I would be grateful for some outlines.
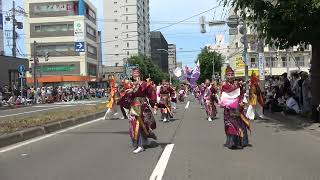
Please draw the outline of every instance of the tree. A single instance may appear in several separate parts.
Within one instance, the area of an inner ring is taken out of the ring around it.
[[[213,71],[213,58],[214,60],[214,69],[215,73],[221,74],[222,60],[223,59],[221,54],[214,51],[215,52],[209,52],[207,48],[204,48],[198,56],[198,59],[200,63],[200,70],[201,74],[199,79],[198,82],[201,83],[205,81],[205,79],[212,79]]]
[[[311,44],[312,46],[311,73],[313,105],[318,105],[320,102],[320,91],[320,28],[320,0],[276,0],[272,1],[262,0],[224,0],[225,5],[230,4],[234,7],[236,11],[240,11],[242,17],[247,18],[249,21],[254,22],[258,32],[261,37],[265,38],[267,44],[275,45],[277,48],[284,49],[301,44]]]
[[[164,72],[157,66],[153,63],[151,58],[143,55],[139,55],[137,56],[133,56],[129,58],[129,65],[135,66],[136,65],[140,68],[141,74],[143,79],[146,79],[150,77],[156,84],[160,83],[164,79],[169,80],[169,74]]]

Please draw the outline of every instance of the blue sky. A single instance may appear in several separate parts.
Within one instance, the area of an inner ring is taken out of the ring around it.
[[[168,42],[169,43],[173,43],[177,45],[177,57],[178,61],[182,61],[184,65],[193,66],[199,52],[201,48],[208,44],[214,43],[215,34],[226,34],[227,27],[207,27],[207,34],[200,34],[199,16],[196,17],[186,22],[167,28],[161,30]],[[152,31],[157,29],[190,17],[201,12],[205,11],[218,5],[220,0],[203,0],[199,1],[183,0],[150,0],[150,14],[151,22],[150,26]],[[220,6],[220,7],[207,13],[203,14],[207,20],[221,20],[225,18],[228,10]],[[98,8],[98,18],[103,20],[103,0],[91,0]],[[18,45],[22,54],[25,54],[23,37],[24,31],[18,31],[20,37],[18,40]],[[12,7],[12,0],[2,0],[4,5],[3,11],[6,11]],[[22,0],[16,0],[16,4],[23,7]],[[11,25],[6,23],[4,29],[11,30]],[[6,54],[11,55],[10,47],[7,46],[6,50]],[[103,30],[103,25],[101,21],[99,21],[99,30]],[[5,46],[9,43],[5,40]],[[182,52],[184,51],[194,51],[192,52]],[[226,42],[228,38],[226,37]]]

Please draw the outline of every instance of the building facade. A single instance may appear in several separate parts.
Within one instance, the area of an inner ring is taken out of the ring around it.
[[[32,73],[29,73],[27,80],[29,84],[33,83],[33,73],[36,72],[36,78],[38,83],[44,85],[58,85],[73,86],[78,85],[85,86],[96,82],[98,77],[98,61],[99,57],[98,52],[98,37],[96,21],[96,7],[87,0],[29,0],[25,0],[25,9],[29,16],[25,19],[26,43],[26,50],[30,60],[29,64],[32,69]],[[37,66],[34,66],[34,59],[35,55],[38,60]],[[48,55],[48,60],[44,57]]]
[[[154,31],[156,32],[151,32],[151,56],[152,60],[161,70],[165,72],[169,72],[168,53],[168,44],[162,33],[158,31]]]
[[[312,53],[311,52],[311,46],[308,45],[303,47],[299,46],[300,47],[296,46],[286,50],[281,50],[267,45],[264,46],[265,68],[265,76],[278,76],[286,72],[289,74],[294,71],[302,71],[309,72]],[[244,46],[241,39],[243,35],[239,33],[240,25],[238,28],[238,33],[235,35],[230,35],[230,43],[228,47],[227,56],[227,61],[236,71],[236,76],[241,77],[245,76],[245,66],[243,58],[243,52]],[[259,54],[257,50],[258,44],[258,39],[256,31],[253,29],[247,28],[248,46],[248,55],[247,60],[249,67],[249,75],[251,75],[251,72],[259,73]],[[235,13],[231,10],[229,15],[234,15]],[[301,48],[305,49],[301,52]]]
[[[0,55],[3,55],[4,53],[4,20],[3,11],[3,7],[2,0],[0,0]]]
[[[104,19],[106,19],[105,23],[104,34],[104,45],[105,49],[104,56],[104,64],[107,66],[123,66],[127,59],[134,55],[142,54],[145,55],[150,56],[150,30],[149,23],[150,25],[149,14],[149,0],[108,0],[104,2]]]
[[[174,70],[177,66],[177,58],[176,49],[176,45],[174,44],[168,44],[168,57],[169,67],[169,71],[174,71]]]
[[[18,67],[22,65],[26,68],[24,69],[28,69],[29,67],[28,68],[29,63],[27,59],[17,58],[6,56],[4,56],[0,55],[0,88],[2,88],[6,86],[10,89],[19,89],[21,84],[21,82],[19,76]],[[25,82],[25,81],[26,80],[22,81]]]

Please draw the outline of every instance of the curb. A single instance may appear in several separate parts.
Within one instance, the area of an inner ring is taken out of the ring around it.
[[[52,133],[56,131],[64,129],[81,124],[103,117],[105,113],[103,110],[102,112],[98,112],[95,114],[90,115],[82,117],[65,120],[48,124],[43,125],[39,127],[35,127],[5,135],[1,136],[0,137],[0,148],[1,148],[14,144],[28,140],[39,136],[43,136],[43,135]]]

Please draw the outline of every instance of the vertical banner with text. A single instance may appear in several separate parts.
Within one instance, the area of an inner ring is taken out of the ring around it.
[[[259,53],[259,76],[260,80],[263,80],[261,81],[265,80],[265,58],[264,53]]]

